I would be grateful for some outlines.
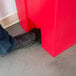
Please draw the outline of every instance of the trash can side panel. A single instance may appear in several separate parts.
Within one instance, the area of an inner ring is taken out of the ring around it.
[[[58,0],[57,11],[57,25],[56,30],[57,28],[56,33],[56,53],[57,55],[61,53],[62,52],[76,43],[76,9],[75,11],[76,7],[76,1],[74,0]]]
[[[45,5],[42,9],[41,12],[42,12],[41,15],[42,22],[40,23],[43,25],[41,25],[42,39],[42,46],[48,53],[54,57],[55,57],[55,38],[56,24],[56,0],[47,0],[46,4]]]

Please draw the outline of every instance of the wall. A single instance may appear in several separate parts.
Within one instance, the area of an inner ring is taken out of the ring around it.
[[[1,18],[10,14],[16,11],[15,0],[0,0],[0,18]]]

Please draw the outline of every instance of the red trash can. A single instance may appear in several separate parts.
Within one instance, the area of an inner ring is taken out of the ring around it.
[[[50,54],[54,57],[61,53],[62,52],[76,43],[76,0],[15,0],[16,2],[17,9],[20,22],[20,24],[24,30],[28,32],[29,31],[33,29],[34,28],[40,28],[41,30],[42,43],[42,47]]]

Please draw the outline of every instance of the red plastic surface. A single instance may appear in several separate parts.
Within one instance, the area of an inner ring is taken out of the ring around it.
[[[54,57],[61,53],[62,52],[76,43],[76,0],[16,0],[17,9],[20,22],[20,24],[23,28],[23,29],[27,31],[27,32],[33,29],[34,28],[39,28],[41,29],[42,41],[42,47],[49,53]]]

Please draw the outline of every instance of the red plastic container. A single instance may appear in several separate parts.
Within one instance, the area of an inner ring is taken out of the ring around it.
[[[42,47],[50,54],[54,57],[61,53],[62,52],[76,43],[76,0],[16,0],[17,9],[20,22],[20,24],[24,30],[28,32],[29,31],[33,29],[34,28],[39,28],[41,29],[42,41]]]

